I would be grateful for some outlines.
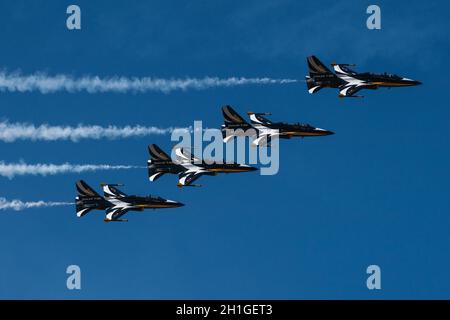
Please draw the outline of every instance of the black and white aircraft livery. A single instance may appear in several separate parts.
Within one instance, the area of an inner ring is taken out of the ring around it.
[[[201,186],[192,184],[195,180],[204,175],[214,176],[220,173],[233,173],[255,171],[259,169],[247,165],[232,163],[213,163],[209,161],[196,159],[192,154],[188,154],[181,148],[175,148],[175,154],[177,158],[174,163],[169,155],[168,155],[155,144],[148,145],[148,150],[151,158],[148,162],[148,173],[150,181],[155,181],[165,173],[176,174],[179,176],[178,187],[189,186]]]
[[[249,136],[249,129],[253,129],[250,134],[254,134],[258,136],[251,142],[255,146],[266,146],[270,145],[270,138],[276,136],[281,139],[289,139],[293,137],[307,137],[332,135],[334,132],[312,126],[308,124],[302,124],[298,123],[292,124],[280,122],[272,122],[263,116],[271,115],[268,113],[260,113],[248,112],[250,119],[250,123],[244,120],[232,107],[227,105],[222,108],[224,123],[221,130],[224,142],[228,142],[232,138],[240,136]]]
[[[400,87],[421,85],[421,82],[396,75],[387,73],[379,74],[371,73],[367,72],[363,73],[358,73],[348,68],[355,65],[331,63],[335,73],[331,72],[316,56],[309,56],[307,60],[309,71],[309,76],[306,76],[306,81],[309,93],[313,94],[324,88],[337,88],[340,90],[339,97],[363,97],[354,95],[362,89],[377,89],[380,87]]]
[[[118,184],[101,184],[104,192],[104,197],[101,196],[95,191],[85,182],[82,179],[76,182],[77,195],[76,200],[76,212],[78,217],[82,217],[92,210],[106,210],[105,222],[125,222],[129,220],[121,219],[120,218],[129,211],[142,211],[146,209],[173,208],[184,206],[184,204],[176,201],[163,199],[163,198],[155,196],[148,196],[144,197],[136,196],[130,196],[117,189]]]

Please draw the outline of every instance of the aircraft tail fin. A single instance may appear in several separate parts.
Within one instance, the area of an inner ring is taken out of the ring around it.
[[[222,111],[224,120],[224,123],[221,130],[222,132],[223,141],[226,143],[235,137],[243,135],[247,135],[246,131],[253,128],[253,126],[245,120],[230,106],[226,105],[226,106],[222,107]]]
[[[82,180],[80,180],[76,182],[76,187],[78,196],[81,197],[88,197],[90,198],[101,197],[97,192],[84,181]]]
[[[307,61],[309,72],[309,76],[306,76],[306,81],[308,92],[312,94],[317,93],[321,89],[325,87],[320,79],[333,78],[337,76],[321,62],[316,56],[312,55],[312,56],[307,57]]]
[[[156,161],[171,161],[171,159],[169,155],[167,154],[160,148],[155,144],[150,144],[148,147],[148,149],[151,160]]]
[[[222,108],[222,110],[224,121],[224,125],[227,126],[232,124],[235,125],[248,125],[248,124],[232,107],[228,105],[227,105]]]
[[[103,210],[106,208],[105,203],[105,199],[101,196],[92,188],[85,182],[82,179],[76,182],[77,195],[75,205],[76,203],[76,213],[78,217],[82,217],[92,210]]]
[[[148,160],[148,176],[150,181],[154,181],[156,180],[166,173],[167,169],[165,171],[164,166],[169,165],[169,166],[173,164],[171,157],[155,144],[150,144],[148,147],[149,154],[150,156],[150,160]]]
[[[327,68],[316,56],[312,55],[312,56],[307,57],[307,60],[309,72],[309,76],[312,78],[319,75],[328,75],[333,74],[330,69]]]

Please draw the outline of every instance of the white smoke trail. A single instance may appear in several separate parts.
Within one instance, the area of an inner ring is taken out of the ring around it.
[[[81,125],[75,126],[50,126],[46,124],[36,126],[32,124],[22,123],[11,123],[4,121],[0,123],[0,141],[7,142],[13,142],[17,140],[31,140],[35,141],[40,140],[52,141],[59,140],[71,140],[75,142],[84,139],[100,139],[105,138],[110,139],[114,139],[134,137],[142,137],[152,135],[162,135],[169,134],[177,130],[192,130],[189,128],[173,128],[175,127],[164,128],[139,126],[123,126],[125,127],[110,126],[104,127],[95,125],[85,126]]]
[[[8,200],[2,197],[0,197],[0,210],[7,210],[11,209],[17,211],[19,211],[31,208],[45,207],[64,206],[72,205],[75,203],[65,202],[47,202],[43,201],[23,202],[24,201],[13,199],[15,200]]]
[[[118,77],[101,78],[97,76],[85,76],[78,78],[63,74],[52,76],[43,73],[39,73],[28,75],[22,75],[17,72],[10,73],[3,71],[0,74],[0,90],[4,91],[19,92],[25,92],[38,91],[44,94],[57,92],[60,91],[75,92],[85,91],[89,93],[108,92],[117,92],[121,93],[130,92],[139,92],[156,91],[166,93],[177,90],[186,91],[191,89],[200,90],[217,87],[226,87],[250,85],[285,84],[298,82],[292,79],[252,78],[239,77],[221,78],[215,77],[172,79],[166,79],[147,77],[138,78]]]
[[[10,179],[14,178],[15,176],[32,175],[40,175],[44,176],[49,175],[53,175],[65,173],[73,173],[92,172],[102,170],[117,170],[132,169],[143,168],[142,166],[120,165],[113,165],[101,164],[97,165],[91,164],[82,164],[84,165],[66,163],[60,164],[28,164],[23,162],[19,163],[5,163],[0,160],[0,176],[6,177]]]

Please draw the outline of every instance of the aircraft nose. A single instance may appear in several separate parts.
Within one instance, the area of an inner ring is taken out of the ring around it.
[[[258,169],[258,168],[247,165],[241,165],[242,168],[245,168],[246,171],[257,171]]]
[[[420,85],[423,83],[421,82],[416,80],[405,78],[401,79],[409,85],[412,86]]]
[[[332,131],[331,131],[319,128],[316,128],[316,131],[320,133],[320,134],[325,136],[327,135],[331,135],[336,134]]]
[[[172,207],[181,207],[185,205],[183,203],[172,200],[166,200],[166,203],[170,205]]]

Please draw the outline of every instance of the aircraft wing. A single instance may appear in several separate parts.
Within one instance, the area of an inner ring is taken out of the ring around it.
[[[263,116],[267,114],[261,113],[248,112],[251,122],[252,125],[257,125],[266,126],[272,124],[272,123],[270,120]]]
[[[114,206],[115,207],[108,208],[106,211],[105,221],[107,222],[110,221],[116,221],[118,220],[130,210],[130,207],[126,207]]]
[[[335,72],[338,76],[347,75],[354,75],[357,73],[351,69],[350,69],[348,64],[332,64],[333,68]]]
[[[109,184],[102,184],[102,186],[104,193],[105,198],[122,198],[127,196],[127,195],[115,187],[115,185]]]
[[[227,132],[226,129],[222,130],[222,134],[224,143],[226,143],[232,139],[236,137],[252,137],[256,135],[257,135],[257,130],[256,128],[252,131],[242,131],[242,135],[239,131],[239,129],[235,131],[233,129],[231,132]]]
[[[188,186],[192,184],[192,183],[203,175],[210,175],[209,171],[201,170],[192,171],[188,170],[179,174],[179,180],[178,185],[181,186]]]
[[[270,143],[271,137],[275,135],[267,134],[260,134],[252,143],[252,145],[257,146],[268,146]]]
[[[344,97],[351,97],[361,90],[367,87],[371,87],[369,85],[359,84],[346,84],[348,85],[341,86],[340,89],[339,96]]]
[[[175,149],[175,155],[177,156],[177,160],[183,163],[188,163],[201,162],[198,158],[194,157],[193,153],[187,152],[183,149],[185,148],[180,147]]]

